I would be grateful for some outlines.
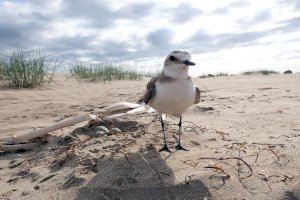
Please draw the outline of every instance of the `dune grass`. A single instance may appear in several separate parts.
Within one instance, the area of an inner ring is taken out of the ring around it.
[[[33,52],[25,52],[18,50],[13,52],[10,56],[5,56],[0,62],[0,80],[6,84],[10,87],[15,88],[32,88],[43,85],[45,83],[51,82],[53,77],[54,72],[50,73],[49,67],[46,62],[46,57],[44,53],[38,50]]]
[[[219,72],[215,75],[218,77],[219,76],[228,76],[228,73],[224,72]]]
[[[0,61],[0,81],[4,80],[4,70],[3,63],[4,62]]]
[[[88,67],[81,64],[77,64],[70,70],[71,76],[75,77],[78,81],[82,81],[83,80],[91,82],[103,81],[124,80],[138,80],[145,76],[147,77],[151,77],[155,75],[155,73],[147,72],[139,72],[135,70],[128,69],[128,67],[124,67],[116,64],[106,64],[102,65],[90,66]]]
[[[279,72],[277,71],[264,69],[262,70],[256,70],[243,72],[240,74],[245,75],[256,75],[260,74],[265,75],[275,74],[279,74]]]
[[[214,77],[223,76],[228,76],[228,73],[224,72],[219,72],[215,74],[203,74],[198,77],[202,78]]]

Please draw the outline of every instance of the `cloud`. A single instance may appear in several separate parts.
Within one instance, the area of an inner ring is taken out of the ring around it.
[[[148,16],[151,12],[151,11],[154,6],[154,4],[152,3],[132,3],[122,7],[116,11],[115,12],[117,18],[124,19],[139,19]]]
[[[277,28],[273,29],[281,32],[295,32],[299,30],[300,30],[300,16],[298,17],[291,18],[287,20],[285,20],[280,22],[281,26]]]
[[[19,30],[22,28],[14,25],[12,25],[5,23],[0,23],[0,47],[1,49],[5,49],[10,47],[12,43],[12,39],[17,38],[21,39],[20,40],[20,41],[25,39],[25,38],[22,32]],[[16,42],[15,41],[13,45],[17,45],[16,46],[19,44]]]
[[[45,29],[46,25],[47,24],[40,22],[42,21],[37,21],[37,22],[15,23],[13,24],[9,22],[0,22],[0,49],[9,49],[12,47],[29,48],[38,43],[38,38],[41,38],[41,30]]]
[[[173,17],[172,21],[176,23],[184,23],[199,15],[203,13],[201,10],[193,7],[190,4],[186,3],[182,3],[173,9],[172,13]]]
[[[100,1],[92,0],[87,3],[87,2],[79,0],[63,0],[62,3],[61,8],[61,12],[60,12],[63,16],[63,17],[71,19],[83,19],[87,20],[90,24],[92,26],[97,26],[97,28],[102,28],[113,25],[113,22],[114,18],[113,13],[109,7],[102,2]]]
[[[241,1],[241,0],[237,1],[236,1],[229,4],[228,7],[235,8],[245,7],[245,6],[249,5],[249,2],[245,0]]]
[[[83,36],[81,35],[76,35],[74,36],[63,36],[51,39],[43,44],[45,49],[47,49],[55,51],[59,51],[78,50],[85,50],[90,48],[90,43],[94,41],[97,37],[96,35]]]
[[[191,46],[195,46],[194,51],[199,52],[197,53],[210,52],[217,51],[230,48],[244,46],[248,46],[257,44],[257,40],[264,37],[269,35],[272,31],[270,30],[263,31],[259,32],[253,31],[249,32],[233,33],[227,33],[214,35],[210,35],[205,33],[201,30],[191,37],[187,42]]]
[[[300,10],[300,1],[298,0],[283,0],[279,1],[280,4],[284,6],[293,7],[293,8],[295,11]]]
[[[248,1],[237,1],[230,3],[224,7],[220,7],[215,9],[210,13],[220,15],[225,15],[229,14],[231,10],[236,9],[238,9],[246,6],[250,4],[249,3]]]
[[[229,14],[229,9],[226,7],[221,7],[223,8],[218,8],[212,11],[212,14],[222,15],[226,15]]]
[[[146,37],[147,38],[147,42],[152,46],[166,46],[170,45],[170,44],[172,40],[173,36],[172,32],[168,29],[159,29],[148,33]]]
[[[98,1],[94,0],[87,2],[79,0],[63,0],[61,11],[65,17],[73,19],[75,18],[88,20],[91,26],[99,28],[105,28],[111,26],[113,26],[117,19],[137,20],[147,16],[154,5],[150,3],[131,3],[124,6],[116,10],[109,7],[109,4],[103,1]]]
[[[243,18],[237,21],[242,25],[255,25],[260,23],[265,22],[270,20],[272,16],[269,10],[261,10],[252,17]]]
[[[231,3],[214,5],[208,9],[203,4],[195,5],[188,3],[172,4],[167,2],[163,5],[149,1],[145,2],[137,1],[132,1],[116,6],[105,0],[93,0],[86,2],[79,0],[50,1],[39,0],[18,1],[0,1],[0,55],[19,46],[25,50],[34,50],[38,45],[41,49],[61,54],[63,62],[71,62],[78,58],[88,58],[93,61],[97,61],[107,58],[122,58],[132,60],[145,59],[167,55],[170,51],[184,49],[196,53],[205,53],[240,47],[254,46],[261,43],[259,39],[272,35],[285,35],[290,32],[300,31],[300,17],[293,17],[286,20],[282,20],[276,24],[268,8],[260,7],[257,13],[248,12],[248,18],[241,18],[240,14],[234,13],[241,8],[246,12],[249,1],[235,1]],[[262,31],[253,26],[263,22],[272,22],[276,25],[268,30]],[[299,1],[287,0],[286,6],[297,7]],[[216,27],[212,22],[219,18],[225,21],[224,26],[220,25]],[[234,24],[232,31],[226,25]],[[276,9],[271,12],[276,17]],[[200,23],[204,20],[206,24]],[[280,19],[280,15],[275,18]],[[238,21],[238,24],[232,23]]]

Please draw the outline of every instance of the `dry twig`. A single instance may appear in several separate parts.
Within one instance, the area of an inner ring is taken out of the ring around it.
[[[139,153],[139,154],[144,161],[154,170],[159,177],[160,178],[161,178],[160,174],[166,175],[169,176],[171,175],[168,173],[162,172],[157,170],[150,162],[145,159],[141,153]]]
[[[203,159],[218,160],[236,160],[241,161],[246,165],[249,170],[250,170],[251,174],[245,177],[241,177],[241,179],[244,179],[249,177],[253,175],[253,171],[249,164],[241,158],[239,157],[227,157],[223,158],[223,157],[218,158],[210,157],[202,157],[198,159],[203,160]]]

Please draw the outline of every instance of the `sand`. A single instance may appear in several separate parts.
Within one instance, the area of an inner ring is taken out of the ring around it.
[[[168,141],[173,153],[157,151],[162,147],[162,135],[157,114],[140,114],[104,125],[112,132],[104,135],[95,134],[96,127],[87,127],[85,123],[53,132],[48,138],[49,143],[43,144],[32,152],[0,153],[0,199],[300,199],[300,75],[273,75],[233,76],[209,78],[194,78],[194,82],[201,90],[201,102],[188,110],[183,117],[183,129],[182,144],[191,151],[175,151],[178,119],[167,118],[167,127]],[[46,126],[66,117],[92,111],[119,101],[135,102],[144,91],[148,79],[133,81],[115,81],[107,83],[79,83],[74,79],[56,76],[55,83],[36,89],[0,89],[0,136],[9,135],[25,132],[34,128]],[[113,131],[112,127],[118,127],[122,132]],[[78,139],[68,138],[70,134]]]

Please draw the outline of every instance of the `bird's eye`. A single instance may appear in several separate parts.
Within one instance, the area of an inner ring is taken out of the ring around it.
[[[176,59],[174,56],[170,56],[170,60],[173,61],[177,60]]]

